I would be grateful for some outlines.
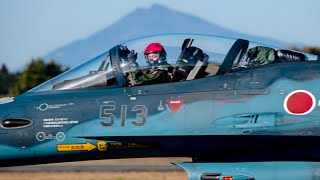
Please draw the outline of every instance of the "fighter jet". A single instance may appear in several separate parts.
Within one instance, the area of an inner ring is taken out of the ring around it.
[[[319,178],[320,158],[320,119],[320,56],[267,45],[247,40],[196,34],[165,34],[138,38],[115,46],[104,53],[40,85],[17,97],[0,99],[0,167],[99,159],[137,158],[150,157],[192,157],[192,162],[172,162],[186,170],[189,180],[227,180],[314,179]],[[155,75],[160,72],[165,78],[160,79]]]

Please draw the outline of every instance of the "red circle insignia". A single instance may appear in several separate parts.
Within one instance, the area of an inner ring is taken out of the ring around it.
[[[304,115],[310,113],[314,108],[316,104],[316,102],[315,98],[312,93],[309,92],[304,90],[297,90],[288,94],[286,98],[285,97],[284,106],[285,110],[290,114],[299,115]]]

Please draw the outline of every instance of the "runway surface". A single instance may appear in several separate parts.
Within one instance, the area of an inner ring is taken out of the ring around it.
[[[13,172],[19,173],[23,172],[28,173],[46,173],[48,172],[53,173],[58,172],[62,173],[81,172],[175,172],[175,171],[179,172],[183,172],[183,170],[177,166],[171,164],[170,162],[189,162],[192,160],[189,158],[135,158],[131,159],[104,160],[82,161],[78,162],[56,163],[52,164],[32,165],[27,166],[5,167],[0,168],[0,173],[15,173]]]

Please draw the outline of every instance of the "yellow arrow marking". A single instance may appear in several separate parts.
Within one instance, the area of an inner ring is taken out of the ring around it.
[[[59,152],[68,151],[90,151],[96,148],[96,146],[88,142],[85,144],[59,144],[57,145],[57,149]]]

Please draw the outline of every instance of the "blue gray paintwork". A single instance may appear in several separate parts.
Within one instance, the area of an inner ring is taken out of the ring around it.
[[[214,173],[248,175],[257,179],[282,179],[289,176],[293,179],[311,179],[316,176],[320,158],[319,132],[319,91],[320,65],[318,61],[295,62],[272,64],[258,67],[233,69],[227,73],[205,78],[173,83],[131,87],[115,86],[103,86],[99,87],[68,90],[55,90],[39,92],[28,92],[0,105],[0,120],[14,118],[29,119],[33,122],[30,126],[23,128],[9,128],[0,127],[0,167],[31,164],[98,159],[142,157],[193,157],[193,163],[179,163],[188,173],[190,179],[199,179],[203,173]],[[314,109],[308,115],[291,115],[286,112],[283,105],[286,96],[296,90],[306,90],[314,95],[317,103]],[[59,152],[57,146],[65,144],[88,144],[95,148],[88,150],[75,150]],[[103,106],[114,107],[114,110],[108,109],[102,113],[111,113],[116,117],[112,126],[105,126],[101,124],[110,122],[110,118],[101,117],[101,110]],[[184,100],[177,112],[173,112],[166,100]],[[136,125],[132,122],[141,122],[141,112],[146,114],[146,122],[143,126]],[[105,142],[107,146],[105,151],[99,151],[98,142]],[[300,173],[288,173],[296,169],[300,169]],[[141,106],[147,107],[147,112],[141,111]],[[256,121],[249,120],[256,117]],[[49,126],[56,125],[61,127]]]

